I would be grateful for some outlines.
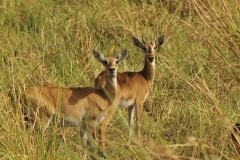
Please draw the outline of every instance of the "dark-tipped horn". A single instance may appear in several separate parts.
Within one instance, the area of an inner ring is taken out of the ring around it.
[[[144,37],[142,35],[142,42],[145,43]]]

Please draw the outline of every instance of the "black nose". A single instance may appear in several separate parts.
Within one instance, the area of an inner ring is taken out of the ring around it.
[[[109,68],[110,73],[111,72],[115,71],[115,68]]]
[[[154,57],[149,57],[149,61],[152,62],[154,61]]]

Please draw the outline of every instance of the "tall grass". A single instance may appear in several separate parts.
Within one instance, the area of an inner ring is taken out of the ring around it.
[[[61,129],[51,125],[43,139],[39,133],[33,134],[23,129],[19,96],[24,89],[32,85],[40,85],[49,84],[66,87],[87,86],[93,86],[95,77],[104,69],[94,61],[91,53],[94,48],[107,56],[114,55],[125,47],[129,50],[129,56],[119,67],[119,71],[140,71],[143,66],[143,53],[132,44],[131,36],[140,37],[144,35],[147,39],[151,39],[155,36],[165,35],[165,43],[158,51],[156,66],[156,76],[144,108],[142,135],[142,144],[134,143],[127,146],[127,135],[128,127],[126,110],[119,107],[107,129],[107,155],[109,159],[236,159],[240,158],[230,138],[232,127],[235,123],[240,121],[240,70],[240,11],[240,3],[236,0],[201,0],[179,1],[134,0],[128,1],[112,0],[103,1],[97,0],[91,1],[66,1],[58,0],[54,1],[40,0],[1,0],[0,5],[0,73],[1,77],[0,92],[0,127],[0,159],[90,159],[94,157],[98,159],[97,155],[85,152],[81,145],[78,128],[69,128]]]

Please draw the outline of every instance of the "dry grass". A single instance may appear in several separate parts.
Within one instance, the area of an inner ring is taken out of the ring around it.
[[[235,123],[240,121],[240,60],[240,12],[240,2],[236,0],[207,0],[173,1],[139,0],[123,1],[117,0],[109,1],[70,1],[2,0],[0,4],[0,73],[1,77],[0,94],[1,127],[0,146],[0,159],[83,159],[100,158],[94,153],[85,153],[80,143],[78,128],[67,128],[63,130],[53,126],[48,129],[47,134],[42,140],[41,134],[33,134],[25,131],[22,126],[19,98],[19,93],[29,86],[34,85],[50,84],[68,87],[81,86],[93,86],[95,76],[99,74],[102,69],[93,59],[91,53],[93,49],[97,49],[107,56],[115,54],[123,48],[128,48],[129,56],[119,67],[120,71],[139,71],[143,66],[143,53],[132,44],[131,36],[139,37],[143,35],[150,40],[155,35],[165,35],[165,42],[158,52],[156,68],[156,75],[152,89],[145,104],[143,119],[142,136],[142,144],[134,143],[127,145],[127,114],[125,109],[118,109],[107,130],[108,150],[108,159],[239,159],[240,156],[231,140],[232,127]]]

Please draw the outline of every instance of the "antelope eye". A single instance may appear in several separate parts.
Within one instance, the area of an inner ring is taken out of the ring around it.
[[[105,67],[106,66],[108,65],[108,61],[102,61],[102,63]]]
[[[143,50],[145,53],[147,50],[147,48],[144,47]]]

